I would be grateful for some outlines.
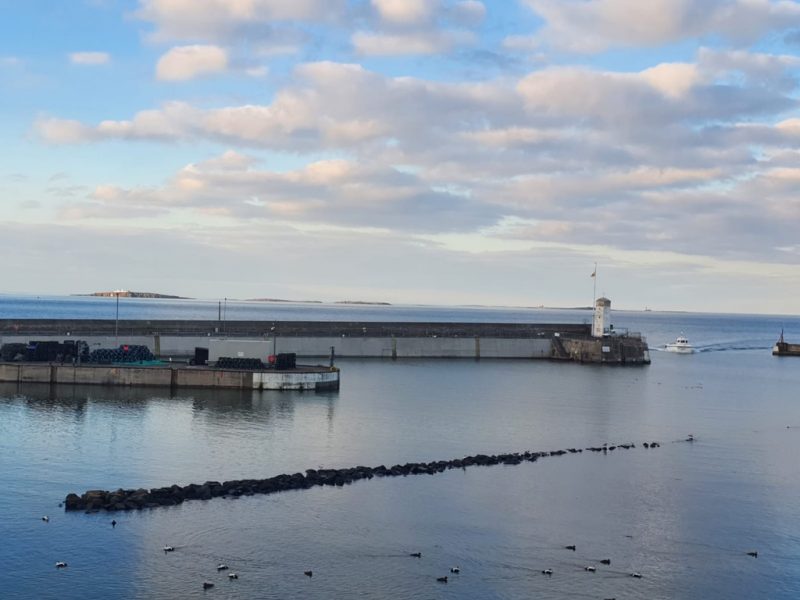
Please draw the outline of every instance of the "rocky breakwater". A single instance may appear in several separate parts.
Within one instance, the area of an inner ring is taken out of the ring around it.
[[[583,453],[584,449],[570,448],[563,450],[536,452],[529,451],[494,455],[479,454],[458,459],[416,463],[397,464],[389,467],[382,465],[375,467],[360,466],[338,469],[308,469],[305,473],[283,474],[265,479],[249,479],[220,482],[208,481],[202,484],[174,485],[167,487],[144,489],[90,490],[80,495],[73,493],[67,494],[64,504],[66,511],[113,511],[136,510],[178,505],[188,500],[207,500],[217,497],[236,497],[304,489],[316,486],[345,486],[359,480],[377,477],[393,477],[424,474],[431,475],[453,469],[464,469],[475,466],[518,465],[524,462],[534,462],[544,457]],[[612,445],[607,444],[601,447],[588,447],[584,450],[607,453],[611,450],[636,448],[635,443]],[[643,443],[644,447],[655,448],[660,446],[655,442]]]

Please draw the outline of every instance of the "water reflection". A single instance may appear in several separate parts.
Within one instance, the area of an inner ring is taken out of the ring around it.
[[[193,419],[201,420],[204,424],[212,426],[223,426],[227,424],[233,424],[237,426],[242,422],[255,423],[262,427],[273,421],[282,422],[291,422],[295,417],[295,413],[300,410],[312,414],[319,414],[318,408],[323,407],[326,423],[329,431],[333,429],[336,401],[339,392],[312,393],[296,391],[277,391],[239,390],[235,391],[195,390],[186,399],[191,401],[191,406]]]
[[[319,392],[197,389],[193,390],[174,390],[170,388],[75,385],[54,385],[35,383],[0,383],[0,398],[23,402],[26,407],[34,411],[73,413],[79,419],[84,417],[88,408],[107,411],[123,410],[127,413],[146,411],[151,403],[173,401],[176,406],[189,404],[194,417],[222,421],[243,419],[252,420],[256,418],[264,424],[272,419],[291,420],[298,408],[324,407],[327,424],[332,427],[335,414],[335,402],[338,397],[338,391]]]
[[[149,399],[155,395],[169,394],[169,388],[140,388],[117,386],[67,385],[54,385],[38,383],[26,383],[0,383],[0,398],[22,398],[33,404],[68,407],[76,403],[97,402],[113,405],[143,405]]]

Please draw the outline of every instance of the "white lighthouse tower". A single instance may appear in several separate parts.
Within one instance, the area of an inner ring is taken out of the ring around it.
[[[592,333],[593,337],[601,338],[607,332],[607,325],[610,321],[611,302],[608,298],[602,297],[596,300],[593,320]]]

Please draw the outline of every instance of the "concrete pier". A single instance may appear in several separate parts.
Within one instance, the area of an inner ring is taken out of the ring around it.
[[[43,383],[53,385],[149,386],[153,387],[274,390],[322,390],[339,388],[340,372],[336,368],[308,366],[290,370],[249,371],[167,365],[163,366],[76,365],[49,363],[0,363],[0,383]]]
[[[50,340],[81,339],[96,347],[114,347],[121,343],[146,345],[158,356],[191,356],[195,347],[208,347],[210,339],[257,340],[270,342],[277,352],[295,353],[300,357],[328,357],[333,346],[336,356],[359,358],[509,358],[548,359],[621,364],[649,364],[646,342],[638,334],[616,335],[593,338],[587,312],[587,324],[503,323],[426,323],[418,322],[252,321],[130,320],[54,320],[44,319],[0,320],[0,342],[26,342],[30,340]],[[113,335],[117,325],[118,335]]]

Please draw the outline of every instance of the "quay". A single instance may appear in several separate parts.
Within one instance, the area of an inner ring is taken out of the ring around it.
[[[328,357],[333,353],[337,357],[399,359],[403,358],[544,359],[600,364],[639,365],[651,363],[646,339],[641,334],[615,330],[610,323],[610,300],[601,297],[596,304],[592,323],[503,323],[282,321],[136,320],[0,319],[0,339],[1,343],[74,339],[83,340],[93,347],[114,347],[122,343],[147,346],[156,357],[189,357],[197,347],[207,347],[220,342],[262,342],[271,354],[293,353],[300,357]]]
[[[87,385],[163,387],[172,389],[183,388],[245,389],[258,390],[322,390],[339,389],[340,373],[336,368],[320,366],[301,366],[288,370],[248,370],[222,369],[166,363],[162,365],[82,365],[51,363],[0,362],[0,382],[22,384],[41,383],[53,385]]]
[[[783,331],[782,331],[779,339],[775,344],[772,350],[772,354],[775,356],[800,356],[800,344],[785,343]]]

